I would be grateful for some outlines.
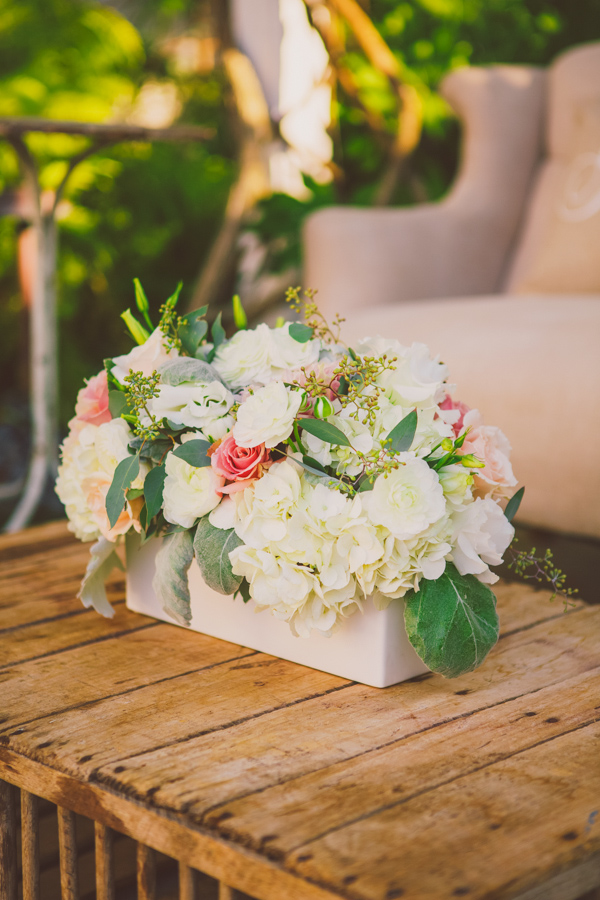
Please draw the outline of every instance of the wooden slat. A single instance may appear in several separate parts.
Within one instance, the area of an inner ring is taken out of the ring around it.
[[[60,876],[62,900],[78,900],[79,896],[78,889],[77,852],[75,833],[75,815],[70,811],[58,805],[57,811],[60,858]]]
[[[0,780],[0,900],[17,900],[17,835],[15,789],[12,785]]]
[[[154,850],[142,843],[138,843],[137,850],[137,894],[138,900],[155,900],[156,896],[156,856]]]
[[[87,777],[101,765],[161,746],[168,746],[197,734],[230,726],[237,721],[267,713],[272,710],[298,704],[307,697],[322,695],[350,684],[334,676],[196,635],[192,635],[169,626],[159,626],[150,633],[155,636],[161,628],[164,643],[155,641],[161,652],[154,671],[159,671],[163,659],[165,669],[177,661],[178,634],[191,640],[192,646],[203,640],[216,659],[238,655],[235,659],[161,682],[60,714],[53,714],[0,735],[11,747],[77,775]],[[115,679],[134,670],[138,679],[146,666],[138,653],[127,662],[121,657],[113,661]],[[17,693],[20,684],[8,682],[8,687],[17,707],[21,702]],[[92,679],[82,661],[77,677],[87,682]],[[95,650],[100,655],[111,641],[106,641]],[[124,647],[129,639],[126,635],[118,639]],[[52,695],[52,684],[45,689]]]
[[[36,623],[24,626],[10,633],[3,641],[0,636],[0,668],[41,658],[59,652],[87,644],[94,643],[129,632],[155,626],[156,620],[131,612],[121,603],[115,610],[115,615],[110,619],[100,616],[93,610],[83,610],[80,614],[40,624]]]
[[[179,887],[179,900],[197,900],[196,883],[196,875],[195,870],[185,864],[180,862],[178,875]]]
[[[32,552],[38,552],[40,547],[58,549],[66,544],[75,543],[76,539],[72,533],[68,531],[66,519],[57,521],[38,526],[34,526],[20,532],[0,534],[0,562],[13,559],[19,556],[27,555]]]
[[[111,829],[99,822],[95,822],[95,861],[96,883],[96,900],[115,900],[115,887],[113,841],[113,833]]]
[[[26,791],[21,791],[21,831],[23,900],[39,900],[40,894],[40,866],[39,843],[39,818],[38,811],[39,803],[38,798]]]
[[[141,800],[150,795],[154,802],[170,809],[183,810],[200,822],[208,810],[229,800],[370,751],[482,709],[496,707],[500,719],[504,702],[594,669],[598,664],[598,634],[600,626],[600,609],[588,608],[565,618],[515,634],[501,641],[481,668],[451,681],[432,675],[382,690],[356,685],[255,718],[178,743],[175,754],[170,746],[134,756],[134,748],[143,746],[139,734],[120,743],[119,761],[97,769],[95,777],[114,788]],[[35,742],[64,739],[57,758],[61,766],[70,767],[76,759],[75,754],[89,732],[90,751],[103,722],[115,728],[117,719],[98,714],[98,706],[82,715],[68,714],[68,719],[53,722],[34,732]],[[189,704],[189,715],[196,715],[200,730],[208,730],[207,712]],[[31,736],[21,746],[19,735],[10,744],[25,749],[31,745]],[[243,691],[243,682],[237,683],[236,690]],[[226,678],[221,690],[229,690]]]
[[[164,624],[109,639],[100,644],[71,649],[53,656],[25,663],[0,671],[0,691],[2,698],[0,729],[5,730],[42,716],[49,716],[64,710],[102,699],[110,695],[122,694],[142,686],[167,679],[248,654],[248,650]],[[130,710],[135,707],[129,702]],[[43,691],[38,690],[43,683]]]
[[[361,900],[401,895],[404,900],[449,900],[456,897],[514,897],[600,852],[600,823],[588,828],[600,794],[600,722],[539,745],[403,803],[332,832],[295,850],[286,863],[305,877],[341,891],[345,882]]]
[[[396,742],[386,747],[276,785],[214,808],[204,819],[205,824],[217,826],[222,834],[257,850],[267,849],[270,855],[283,858],[297,847],[359,819],[368,817],[380,810],[399,806],[413,796],[434,790],[441,785],[510,757],[540,743],[600,720],[600,667],[562,683],[505,703],[501,709],[493,708],[474,713]]]

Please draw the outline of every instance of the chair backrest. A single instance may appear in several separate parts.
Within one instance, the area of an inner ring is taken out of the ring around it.
[[[463,122],[462,158],[459,174],[449,194],[442,205],[453,209],[459,221],[472,221],[477,229],[477,235],[473,236],[477,249],[470,267],[473,284],[465,283],[465,293],[487,293],[499,291],[505,278],[506,265],[526,209],[526,203],[542,155],[546,77],[546,71],[532,67],[496,65],[483,67],[461,68],[446,75],[440,90]]]
[[[544,156],[537,172],[533,189],[528,199],[526,216],[518,234],[513,258],[508,266],[503,288],[512,293],[600,293],[600,42],[577,47],[564,53],[553,63],[548,72],[546,140]]]

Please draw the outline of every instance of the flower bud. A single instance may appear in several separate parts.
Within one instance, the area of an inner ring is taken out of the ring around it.
[[[448,452],[452,451],[453,447],[454,447],[453,442],[450,438],[446,438],[442,441],[441,445],[442,449],[446,452]]]
[[[325,397],[318,397],[315,401],[313,411],[315,418],[320,419],[325,419],[334,414],[334,409],[333,405],[329,399]]]
[[[463,466],[471,468],[483,468],[486,464],[473,455],[469,454],[461,457],[461,462]]]

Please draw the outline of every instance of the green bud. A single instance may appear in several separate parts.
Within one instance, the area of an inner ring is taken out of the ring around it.
[[[135,318],[129,309],[121,314],[121,316],[134,340],[140,345],[144,343],[149,337],[149,333]]]
[[[281,328],[285,325],[286,321],[286,320],[283,316],[279,316],[276,321],[275,326],[277,328]]]
[[[149,314],[149,303],[139,279],[135,278],[134,281],[135,297],[137,308],[142,314],[146,323],[151,330],[153,330],[153,326]]]
[[[486,464],[473,455],[469,454],[461,457],[461,464],[466,467],[473,468],[483,468]]]
[[[237,294],[232,297],[234,323],[238,329],[246,329],[248,324],[247,315],[242,305],[240,297]]]
[[[318,397],[315,401],[313,411],[315,418],[320,419],[325,419],[334,414],[334,409],[333,405],[329,399],[325,397]]]
[[[441,445],[442,449],[446,452],[448,452],[452,451],[454,446],[453,442],[450,438],[446,438],[442,441]]]

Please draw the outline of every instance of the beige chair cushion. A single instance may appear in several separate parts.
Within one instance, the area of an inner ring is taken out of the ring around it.
[[[449,365],[451,379],[457,386],[454,396],[481,411],[487,423],[502,427],[513,446],[513,466],[516,477],[527,488],[520,514],[522,521],[554,530],[600,537],[600,468],[597,449],[600,445],[600,355],[597,350],[600,329],[600,297],[570,295],[549,297],[507,295],[406,303],[396,306],[372,307],[348,317],[344,337],[351,343],[361,336],[379,334],[396,338],[404,344],[423,341]]]
[[[534,190],[514,267],[508,282],[508,291],[522,293],[600,293],[600,44],[578,48],[559,60],[551,70],[549,81],[550,108],[548,161],[543,164]]]

